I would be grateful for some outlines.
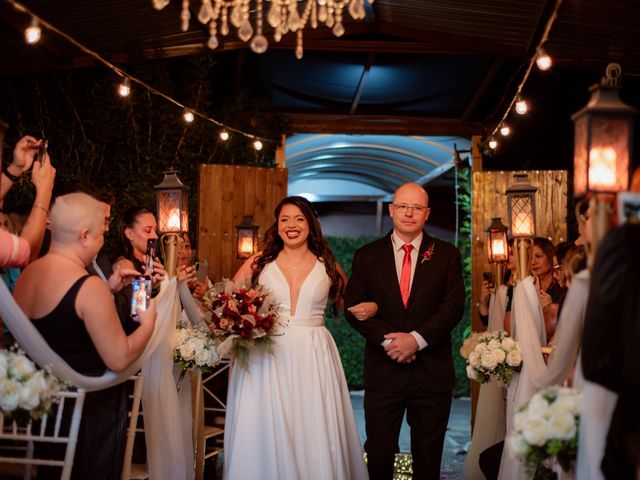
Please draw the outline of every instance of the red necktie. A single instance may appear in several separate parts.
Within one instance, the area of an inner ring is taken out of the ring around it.
[[[410,293],[411,273],[411,251],[413,250],[413,246],[410,244],[406,244],[401,247],[405,252],[402,267],[400,279],[400,285],[401,295],[403,302],[404,306],[407,307]]]

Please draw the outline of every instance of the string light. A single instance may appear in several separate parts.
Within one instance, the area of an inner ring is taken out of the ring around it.
[[[491,149],[494,150],[497,148],[498,144],[497,139],[496,141],[493,137],[492,139],[490,139],[488,144]]]
[[[194,109],[187,107],[168,95],[154,88],[140,79],[133,76],[108,61],[97,53],[77,41],[51,24],[39,17],[27,7],[15,0],[7,0],[15,9],[32,17],[31,25],[25,31],[25,41],[28,43],[36,43],[41,37],[41,26],[45,27],[55,33],[93,58],[98,62],[111,70],[122,79],[117,88],[118,93],[124,97],[128,96],[131,92],[131,82],[135,83],[155,95],[160,97],[184,110],[188,109],[193,117],[192,121],[199,117],[206,121],[224,129],[228,132],[233,132],[243,136],[250,140],[254,140],[254,147],[257,151],[263,148],[263,141],[272,143],[276,143],[273,139],[264,138],[227,125],[209,116]]]
[[[229,134],[226,130],[222,130],[219,135],[220,139],[223,141],[227,141],[229,138]]]
[[[506,137],[510,135],[511,131],[510,127],[508,125],[504,124],[502,124],[502,126],[500,128],[500,134],[504,137]]]
[[[33,17],[31,21],[30,26],[26,28],[24,34],[26,43],[30,44],[34,44],[38,42],[41,38],[41,29],[38,22],[37,18]]]
[[[195,115],[194,114],[191,110],[187,109],[184,109],[182,115],[184,119],[185,122],[189,123],[193,123],[195,119]]]
[[[131,91],[131,86],[128,77],[124,77],[122,81],[118,86],[118,93],[122,98],[127,97],[130,95]]]
[[[523,99],[519,96],[518,96],[516,101],[515,104],[515,110],[519,115],[523,115],[527,113],[528,111],[528,103]]]
[[[538,47],[536,53],[536,64],[539,69],[543,71],[546,71],[550,69],[552,65],[552,60],[551,58],[542,47]]]

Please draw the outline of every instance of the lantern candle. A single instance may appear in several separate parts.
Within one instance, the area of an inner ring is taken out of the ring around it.
[[[594,148],[590,151],[589,174],[589,187],[595,190],[609,190],[616,186],[616,163],[617,155],[613,148],[609,147],[607,148]]]
[[[532,217],[530,213],[526,212],[518,212],[513,221],[512,227],[513,235],[518,236],[527,236],[532,235],[533,231]]]
[[[247,257],[251,256],[254,252],[254,248],[253,239],[250,235],[249,237],[241,237],[240,240],[239,252],[242,254],[246,255]]]
[[[171,231],[180,231],[180,214],[179,209],[175,208],[170,210],[167,221],[167,228]]]
[[[494,256],[503,255],[505,255],[504,244],[502,238],[497,238],[499,239],[493,239],[492,242],[492,251]]]

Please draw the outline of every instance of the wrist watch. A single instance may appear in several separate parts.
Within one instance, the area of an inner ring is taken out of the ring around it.
[[[14,183],[18,182],[20,178],[20,176],[18,176],[11,174],[8,170],[8,165],[5,165],[2,170],[2,173]]]

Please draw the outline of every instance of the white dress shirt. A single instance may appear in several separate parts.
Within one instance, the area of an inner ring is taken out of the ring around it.
[[[404,260],[405,252],[402,247],[406,244],[403,240],[402,241],[394,230],[391,236],[394,252],[395,263],[398,282],[399,284],[400,282],[402,267]],[[422,232],[410,243],[413,247],[410,253],[411,259],[411,267],[410,284],[409,288],[411,289],[416,268],[418,261],[419,250],[423,236]],[[427,343],[423,337],[416,331],[411,331],[410,334],[416,339],[418,346],[418,350],[421,350],[427,346]],[[388,344],[389,340],[388,339],[383,342],[383,346]]]

